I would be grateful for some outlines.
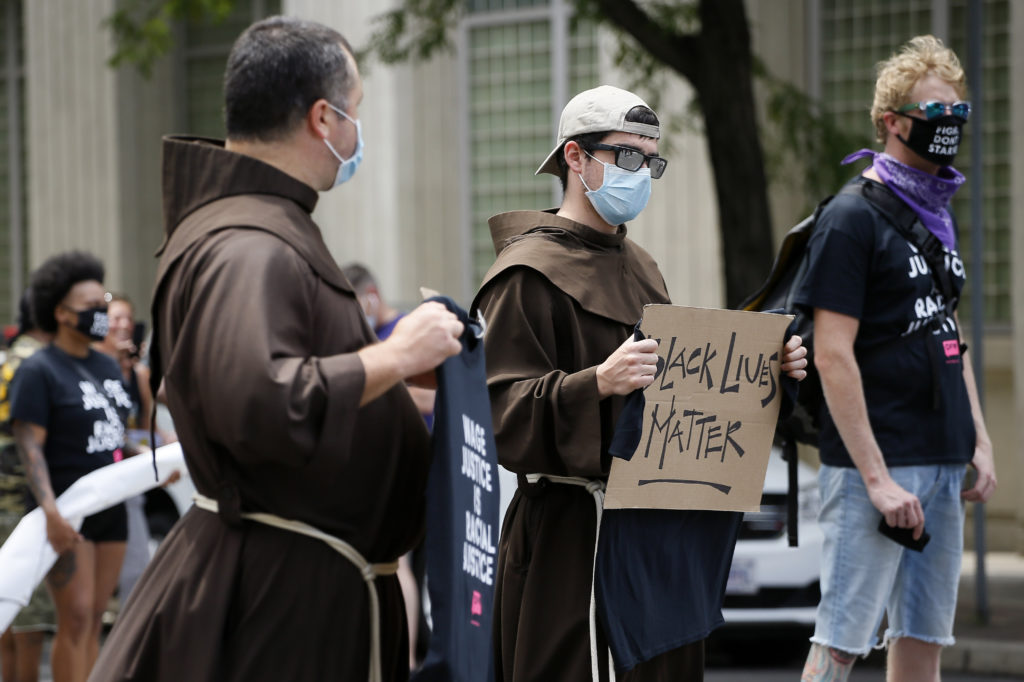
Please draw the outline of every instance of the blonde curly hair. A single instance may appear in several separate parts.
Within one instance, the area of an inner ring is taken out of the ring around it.
[[[887,137],[887,131],[883,118],[885,112],[894,110],[910,102],[910,94],[917,82],[926,75],[933,74],[952,86],[961,100],[966,96],[966,80],[964,71],[956,54],[939,39],[931,35],[913,37],[887,60],[878,63],[876,67],[877,77],[871,115],[876,131],[877,141],[884,143]]]

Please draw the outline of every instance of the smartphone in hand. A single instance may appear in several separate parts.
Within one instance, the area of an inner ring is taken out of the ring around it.
[[[913,537],[913,528],[904,528],[888,526],[884,516],[881,519],[877,530],[890,539],[907,548],[921,553],[930,539],[930,535],[925,530],[919,539],[915,540]]]
[[[144,322],[135,322],[133,330],[132,339],[133,351],[129,354],[134,358],[138,358],[141,352],[141,349],[145,339],[146,331],[146,327]]]

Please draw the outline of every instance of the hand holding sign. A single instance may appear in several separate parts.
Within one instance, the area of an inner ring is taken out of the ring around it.
[[[656,352],[659,343],[651,338],[635,341],[631,336],[597,368],[598,395],[603,399],[613,395],[627,395],[639,388],[644,388],[653,382],[657,366],[658,358]]]
[[[781,368],[789,377],[798,381],[802,381],[807,375],[806,369],[808,362],[806,358],[808,350],[802,343],[802,338],[794,334],[786,343],[783,349],[783,354]]]

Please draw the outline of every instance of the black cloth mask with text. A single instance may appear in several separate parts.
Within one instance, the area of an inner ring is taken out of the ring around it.
[[[948,115],[929,120],[911,117],[912,123],[909,136],[905,139],[897,134],[897,138],[918,155],[930,162],[942,166],[951,166],[958,150],[962,135],[963,120],[955,116]]]

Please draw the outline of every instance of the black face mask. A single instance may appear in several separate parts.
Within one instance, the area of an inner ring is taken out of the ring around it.
[[[77,320],[76,329],[90,338],[97,341],[102,341],[107,336],[109,329],[109,320],[106,307],[97,307],[89,309],[77,311]]]
[[[911,129],[907,140],[897,134],[898,139],[914,152],[927,161],[942,166],[951,166],[959,148],[964,121],[957,116],[947,115],[930,120],[926,120],[914,117],[907,117],[912,119]]]

